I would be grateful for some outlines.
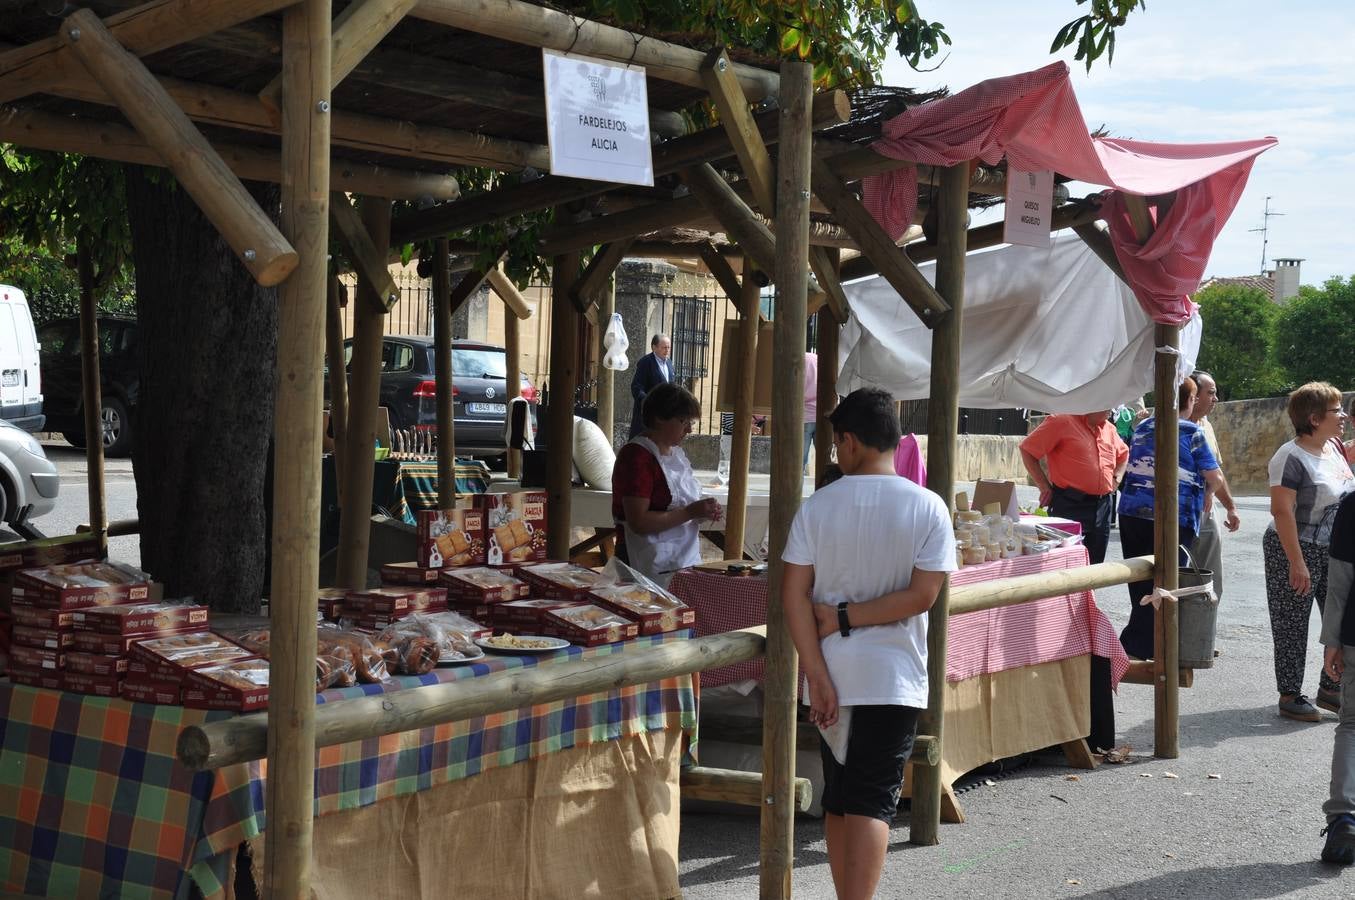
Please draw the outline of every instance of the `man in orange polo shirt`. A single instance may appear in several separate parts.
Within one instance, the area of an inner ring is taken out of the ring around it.
[[[1114,494],[1124,473],[1128,458],[1128,448],[1108,419],[1109,410],[1077,415],[1064,414],[1048,416],[1021,444],[1020,453],[1032,480],[1040,490],[1040,501],[1053,515],[1078,521],[1082,524],[1084,539],[1092,564],[1104,561],[1114,507]],[[1041,459],[1046,462],[1048,473],[1040,466]]]

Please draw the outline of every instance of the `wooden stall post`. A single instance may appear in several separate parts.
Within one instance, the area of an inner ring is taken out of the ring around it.
[[[768,644],[764,684],[763,795],[760,835],[760,897],[787,898],[791,895],[793,844],[797,654],[789,634],[779,596],[784,568],[780,557],[799,504],[803,482],[802,473],[804,349],[806,343],[810,193],[812,66],[798,61],[781,62],[780,152],[777,169],[775,268],[777,299],[774,327],[774,367],[778,374],[772,393],[772,418],[780,424],[773,442],[770,488],[770,532],[767,624]],[[745,327],[757,327],[757,317],[746,315]]]
[[[611,317],[615,311],[616,285],[617,277],[614,273],[612,278],[606,288],[598,293],[598,354],[599,362],[597,378],[596,400],[599,426],[606,436],[609,446],[614,440],[615,423],[614,388],[614,372],[601,364],[601,360],[606,357],[607,349],[603,342]]]
[[[383,299],[372,286],[360,277],[353,311],[354,333],[349,371],[349,401],[343,496],[335,586],[351,589],[366,587],[370,536],[370,513],[373,488],[376,432],[386,308]],[[391,210],[389,199],[368,197],[362,203],[362,220],[373,243],[380,247],[388,246]]]
[[[928,488],[939,494],[951,509],[954,502],[958,416],[958,385],[964,292],[969,164],[965,162],[944,169],[937,199],[940,230],[936,266],[936,289],[951,311],[936,316],[933,330],[927,454]],[[919,718],[918,733],[932,736],[938,747],[942,747],[949,587],[943,586],[928,616],[928,707]],[[912,791],[910,843],[928,845],[938,843],[942,791],[940,766],[914,766],[909,774],[916,779]]]
[[[829,463],[832,445],[832,432],[824,419],[837,404],[836,387],[841,328],[843,321],[838,318],[831,305],[827,305],[818,312],[818,356],[816,414],[818,419],[814,442],[815,446],[815,485],[819,484]],[[836,275],[840,267],[840,250],[830,248],[827,261]]]
[[[1155,403],[1154,523],[1155,587],[1171,591],[1179,587],[1178,573],[1179,515],[1178,508],[1179,422],[1176,398],[1177,354],[1160,350],[1156,355],[1154,387]],[[1172,760],[1179,756],[1179,668],[1178,607],[1174,601],[1166,601],[1154,612],[1154,756]],[[1155,347],[1179,349],[1180,331],[1178,326],[1158,324],[1155,328]]]
[[[760,288],[752,274],[752,258],[744,257],[743,276],[736,301],[741,317],[738,345],[725,351],[735,353],[737,380],[734,396],[734,422],[730,454],[730,476],[725,513],[725,557],[731,559],[743,559],[746,538],[747,504],[751,450],[751,424],[754,400],[758,336],[760,326],[759,309]]]
[[[102,555],[107,552],[107,528],[99,339],[95,277],[92,254],[86,238],[81,238],[77,253],[77,264],[80,287],[80,342],[84,425],[86,445],[88,512],[91,532],[97,539]]]
[[[509,310],[505,310],[505,348],[507,380],[507,394],[509,403],[520,394],[521,362],[521,338],[520,319]],[[507,473],[510,478],[517,479],[521,477],[522,456],[521,450],[511,449],[507,453]]]
[[[455,472],[455,435],[451,297],[449,245],[446,237],[434,241],[433,278],[435,369],[436,387],[438,500],[440,509],[453,509],[457,498]],[[514,379],[510,370],[508,379],[510,394]]]
[[[343,349],[343,333],[341,293],[344,289],[336,274],[330,273],[327,285],[326,336],[326,349],[329,372],[330,404],[330,428],[333,440],[336,484],[341,490],[343,483],[343,456],[346,446],[347,420],[347,375]],[[342,505],[342,492],[338,497]]]
[[[283,21],[282,190],[281,230],[298,252],[298,266],[280,288],[275,425],[271,593],[272,643],[267,755],[268,775],[264,896],[282,900],[310,898],[315,754],[315,662],[321,480],[318,464],[322,448],[322,412],[328,237],[330,141],[329,90],[331,0],[304,0],[286,11]]]
[[[569,558],[572,512],[571,494],[574,398],[578,380],[578,340],[580,315],[571,298],[573,284],[578,279],[579,253],[571,252],[554,257],[552,263],[551,331],[550,348],[550,400],[546,425],[548,441],[547,445],[546,478],[548,499],[547,556],[551,559],[565,560]]]

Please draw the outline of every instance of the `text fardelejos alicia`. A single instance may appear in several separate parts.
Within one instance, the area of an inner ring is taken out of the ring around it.
[[[623,133],[629,131],[626,121],[603,117],[578,114],[578,124],[582,126]],[[614,139],[606,137],[592,137],[590,146],[595,149],[601,149],[614,151],[618,149],[617,143]]]

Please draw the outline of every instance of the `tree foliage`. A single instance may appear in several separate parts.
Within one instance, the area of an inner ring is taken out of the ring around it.
[[[1225,283],[1211,286],[1197,293],[1193,299],[1200,305],[1204,325],[1198,362],[1198,367],[1211,373],[1217,381],[1222,399],[1229,400],[1276,396],[1287,391],[1286,375],[1273,361],[1272,346],[1279,309],[1261,289]]]
[[[1344,391],[1355,389],[1355,276],[1344,280],[1337,276],[1327,280],[1321,288],[1302,286],[1297,295],[1280,308],[1276,324],[1274,343],[1274,360],[1285,373],[1293,386],[1316,380],[1328,381]]]
[[[79,313],[79,286],[74,270],[75,255],[81,243],[91,249],[96,277],[96,289],[102,310],[125,313],[133,307],[129,233],[124,205],[121,167],[113,163],[78,155],[26,150],[7,145],[0,146],[0,279],[14,284],[27,294],[36,323]]]

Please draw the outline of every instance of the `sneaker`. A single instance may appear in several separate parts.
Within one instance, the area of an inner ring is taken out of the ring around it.
[[[1326,863],[1345,866],[1355,864],[1355,817],[1350,814],[1340,814],[1329,822],[1327,827],[1320,833],[1327,837],[1321,853],[1321,860]]]
[[[1339,713],[1341,708],[1341,693],[1338,691],[1331,691],[1323,689],[1319,689],[1314,702],[1316,706],[1334,713]]]
[[[1307,697],[1298,693],[1288,700],[1281,698],[1278,704],[1278,711],[1281,716],[1300,721],[1315,722],[1321,721],[1321,714],[1317,708],[1313,706]]]

